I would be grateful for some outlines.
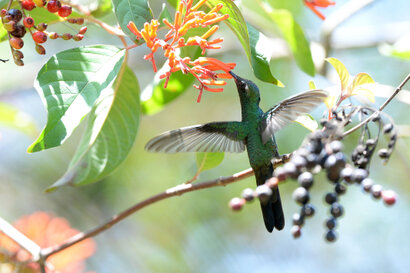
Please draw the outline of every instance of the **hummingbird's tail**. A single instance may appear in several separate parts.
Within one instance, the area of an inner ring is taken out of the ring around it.
[[[271,233],[275,227],[278,231],[284,228],[285,222],[284,215],[281,202],[279,189],[277,188],[272,189],[272,194],[270,198],[267,202],[261,202],[261,207],[264,221],[266,228]],[[266,180],[272,177],[273,170],[273,166],[271,165],[266,167],[254,169],[256,180],[258,186],[264,184]]]

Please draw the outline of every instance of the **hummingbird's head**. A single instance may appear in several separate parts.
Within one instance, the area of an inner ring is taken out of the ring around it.
[[[259,89],[256,85],[256,84],[249,80],[240,77],[231,71],[229,73],[231,74],[234,79],[237,86],[238,92],[240,97],[243,97],[248,99],[259,103],[260,98]]]

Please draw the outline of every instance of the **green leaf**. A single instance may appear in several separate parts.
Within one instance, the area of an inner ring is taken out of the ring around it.
[[[136,25],[138,29],[142,28],[145,22],[150,22],[153,17],[152,12],[148,4],[147,0],[131,0],[133,1],[125,0],[112,0],[114,7],[114,11],[116,15],[117,19],[122,30],[133,40],[135,40],[135,35],[127,29],[127,24],[132,20]]]
[[[0,9],[6,8],[6,4],[10,1],[8,0],[0,0]]]
[[[64,185],[86,185],[100,180],[111,173],[124,161],[131,149],[138,131],[140,111],[139,90],[138,82],[132,70],[124,64],[123,69],[119,74],[111,88],[107,88],[97,101],[89,117],[87,128],[78,148],[72,160],[66,173],[54,184],[47,190],[50,191]]]
[[[125,51],[114,46],[98,45],[75,48],[63,51],[51,57],[49,61],[45,64],[39,72],[34,85],[37,91],[42,99],[48,113],[48,117],[47,124],[36,141],[28,148],[28,152],[34,152],[58,146],[62,144],[90,111],[105,88],[109,88],[116,77],[124,60]]]
[[[387,44],[383,44],[379,46],[379,52],[384,55],[387,56],[398,58],[404,60],[410,60],[410,51],[409,38],[405,36],[404,36],[392,45]]]
[[[294,19],[292,15],[289,11],[283,9],[281,10],[275,10],[267,11],[272,19],[276,24],[280,30],[284,38],[288,44],[297,64],[300,68],[304,72],[311,76],[315,76],[315,68],[312,57],[309,44],[304,34],[302,29],[298,23]]]
[[[141,97],[142,113],[150,115],[158,112],[162,110],[165,105],[171,102],[187,90],[193,84],[194,80],[193,76],[184,74],[180,71],[171,74],[170,78],[167,85],[167,88],[164,88],[164,80],[159,79],[159,76],[168,71],[169,67],[166,62],[159,71],[155,75],[152,81],[142,92]],[[181,56],[188,56],[194,59],[200,56],[201,50],[199,47],[185,47],[181,49]]]
[[[318,124],[316,120],[309,114],[306,114],[299,116],[295,121],[307,129],[313,132],[314,131],[318,128]]]
[[[5,103],[0,103],[0,125],[9,127],[17,130],[31,137],[35,137],[38,132],[33,120],[29,115],[10,105]]]
[[[314,81],[312,80],[310,80],[308,84],[309,84],[309,89],[312,90],[317,89]]]
[[[91,16],[92,15],[97,18],[102,17],[112,12],[112,1],[110,0],[98,0],[98,5],[96,9],[91,12]]]
[[[167,7],[166,3],[163,3],[162,6],[162,8],[158,18],[159,22],[162,24],[163,19],[165,19],[169,21],[170,22],[174,21],[173,20],[173,19]]]
[[[335,58],[326,58],[326,62],[327,61],[335,68],[337,73],[338,73],[341,83],[341,88],[342,90],[346,90],[347,87],[349,82],[349,73],[348,71],[342,62]]]
[[[272,52],[268,38],[249,24],[247,26],[249,33],[251,53],[251,61],[255,76],[259,79],[266,82],[272,83],[280,87],[284,87],[283,83],[276,79],[272,74],[269,66],[269,62],[271,58]]]
[[[196,157],[197,165],[199,170],[202,171],[208,170],[214,168],[219,165],[223,161],[224,157],[224,153],[222,152],[208,153],[204,153],[200,152],[202,153],[196,153]]]

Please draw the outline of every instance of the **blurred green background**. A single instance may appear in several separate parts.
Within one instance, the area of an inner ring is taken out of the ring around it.
[[[325,232],[324,223],[329,211],[322,198],[332,187],[319,175],[312,192],[316,215],[307,221],[301,238],[294,240],[290,233],[292,214],[299,209],[290,196],[297,183],[290,181],[280,186],[287,224],[283,231],[269,234],[263,224],[258,203],[248,205],[239,213],[232,212],[227,205],[230,199],[239,195],[244,188],[256,186],[252,177],[228,186],[198,191],[165,200],[142,210],[95,238],[98,246],[96,254],[88,261],[87,268],[97,272],[358,272],[409,272],[410,264],[410,213],[410,166],[409,139],[403,138],[398,141],[396,150],[386,167],[377,159],[372,162],[371,177],[379,183],[400,193],[398,203],[390,208],[362,193],[359,187],[351,186],[341,200],[346,211],[337,228],[339,239],[331,245],[323,240]],[[149,154],[142,149],[148,140],[163,131],[205,122],[240,119],[240,109],[236,89],[231,82],[222,93],[205,92],[200,104],[196,103],[197,90],[192,87],[158,114],[142,117],[139,132],[133,149],[127,159],[116,172],[99,183],[79,188],[63,188],[47,195],[42,191],[63,175],[81,136],[82,127],[61,147],[33,154],[27,154],[26,150],[35,138],[5,126],[0,126],[0,216],[10,221],[39,210],[48,211],[65,218],[78,230],[87,230],[139,201],[190,179],[196,173],[195,154]],[[377,47],[384,42],[394,43],[398,39],[410,35],[409,0],[375,1],[333,32],[330,56],[339,58],[353,75],[363,71],[368,73],[379,83],[396,87],[410,71],[410,62],[381,55]],[[86,44],[106,43],[120,45],[119,41],[90,24],[89,31],[81,43],[66,41],[48,41],[47,46],[47,57],[40,57],[30,51],[31,45],[28,39],[24,50],[26,66],[19,68],[11,62],[0,64],[0,101],[13,105],[29,115],[40,130],[46,121],[46,114],[41,102],[32,85],[38,70],[51,55],[64,49]],[[261,108],[266,110],[284,98],[308,88],[308,81],[313,79],[300,71],[291,58],[282,57],[271,61],[272,71],[287,87],[280,88],[255,80],[237,39],[224,27],[219,34],[226,39],[225,51],[217,57],[224,61],[237,63],[236,73],[255,81],[261,89]],[[298,0],[292,1],[270,1],[290,9],[310,40],[319,41],[322,22]],[[240,154],[225,154],[224,162],[219,166],[200,175],[200,181],[233,174],[249,167],[246,153]],[[291,124],[276,136],[281,153],[287,153],[298,147],[308,131],[297,124]],[[130,65],[137,75],[142,90],[153,76],[150,63],[141,59],[146,50],[138,48],[130,55]],[[398,124],[408,124],[409,105],[394,100],[386,109]],[[317,75],[314,79],[318,87],[323,88],[336,84],[334,72],[329,68],[328,77]],[[354,147],[357,142],[357,134],[345,140],[346,151]],[[336,5],[323,12],[329,16],[348,1],[337,1]],[[0,43],[0,58],[10,56],[7,43]],[[313,113],[319,119],[325,106]],[[161,1],[151,1],[156,12]],[[266,25],[262,31],[271,31],[270,27]],[[380,105],[383,99],[378,98],[375,105]]]

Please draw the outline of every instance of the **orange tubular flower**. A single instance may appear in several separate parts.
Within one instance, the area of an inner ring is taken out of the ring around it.
[[[135,35],[137,39],[144,39],[147,46],[151,49],[151,53],[144,56],[144,59],[151,60],[155,73],[157,69],[154,58],[154,54],[158,48],[162,48],[165,56],[168,60],[169,71],[162,74],[160,78],[165,80],[164,87],[166,88],[170,77],[172,73],[179,71],[185,74],[192,74],[199,81],[199,85],[194,85],[199,91],[197,102],[200,102],[204,90],[212,92],[220,92],[224,90],[219,86],[224,86],[227,82],[216,79],[227,79],[232,77],[228,72],[234,68],[236,64],[232,63],[225,63],[213,58],[201,57],[195,60],[185,57],[180,56],[180,48],[188,46],[199,46],[202,50],[202,55],[204,55],[208,49],[219,49],[224,38],[217,38],[208,42],[208,38],[214,34],[219,28],[216,24],[228,18],[227,14],[223,15],[218,13],[223,7],[221,3],[217,5],[207,13],[198,9],[208,1],[206,0],[200,0],[194,5],[192,0],[181,0],[177,10],[176,10],[173,24],[166,19],[163,19],[163,23],[169,30],[163,39],[157,38],[157,31],[159,24],[158,20],[153,20],[149,23],[145,23],[143,29],[139,30],[133,22],[129,22],[127,26],[130,31]],[[183,37],[190,29],[199,28],[205,28],[211,26],[202,36],[187,37]],[[217,73],[220,70],[225,73]],[[209,87],[211,86],[218,86],[217,88]]]
[[[20,218],[14,225],[18,230],[43,248],[52,246],[63,243],[65,240],[78,233],[78,231],[70,227],[69,223],[65,219],[56,217],[44,212],[36,212],[36,213]],[[67,273],[80,273],[84,271],[84,260],[92,255],[95,251],[95,244],[92,239],[87,239],[66,249],[51,256],[47,261],[50,266],[54,270],[52,272]],[[6,251],[10,256],[12,260],[18,263],[23,263],[31,259],[31,255],[8,237],[0,233],[0,251]],[[29,272],[40,272],[38,264],[32,263],[24,264]],[[50,272],[47,268],[46,272]]]
[[[320,12],[315,8],[317,7],[321,7],[325,8],[331,5],[335,5],[335,2],[328,0],[304,0],[305,5],[315,13],[320,19],[325,20],[325,16]]]

